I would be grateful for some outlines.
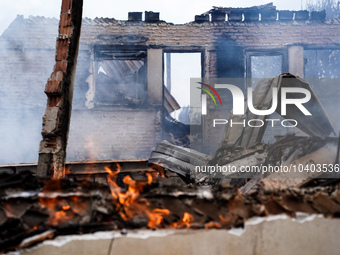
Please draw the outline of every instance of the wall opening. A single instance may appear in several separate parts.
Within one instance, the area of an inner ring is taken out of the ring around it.
[[[330,50],[332,49],[312,49],[308,50],[304,50],[304,54],[305,70],[304,69],[305,74],[305,78],[340,78],[340,72],[339,68],[340,62],[340,50],[338,49]]]
[[[263,78],[272,77],[282,73],[283,69],[282,68],[282,63],[283,59],[282,55],[276,55],[268,56],[262,55],[264,56],[250,56],[251,73],[251,77],[254,78]]]
[[[190,78],[200,78],[202,75],[202,67],[201,63],[202,59],[201,53],[193,52],[178,53],[174,52],[165,52],[163,58],[164,67],[163,71],[164,89],[164,105],[166,110],[164,115],[163,130],[163,138],[174,144],[189,147],[192,139],[191,138],[193,127],[196,127],[195,132],[201,132],[201,107],[190,107]]]
[[[314,91],[317,95],[328,115],[331,120],[335,130],[340,130],[340,119],[339,114],[334,114],[340,107],[339,97],[340,93],[339,83],[340,73],[340,49],[318,48],[320,49],[304,49],[304,77],[309,83],[312,87]]]
[[[115,104],[119,105],[140,103],[146,100],[147,96],[146,77],[146,57],[147,55],[145,50],[112,50],[106,52],[101,51],[97,53],[96,60],[96,71],[95,78],[96,88],[94,101],[96,106],[103,105],[110,105]]]
[[[182,123],[187,125],[191,123],[194,124],[200,124],[200,120],[192,118],[190,121],[190,115],[194,116],[195,111],[200,111],[200,109],[196,109],[190,106],[190,78],[200,78],[202,73],[201,58],[201,53],[173,53],[166,52],[164,55],[164,82],[165,88],[171,95],[176,101],[181,108],[170,113],[170,116],[174,119]]]
[[[282,73],[286,72],[288,68],[286,59],[287,59],[285,52],[261,51],[257,52],[247,52],[247,78],[252,78],[248,80],[247,86],[252,88],[254,90],[260,80],[264,78],[269,78],[274,77]],[[275,137],[287,135],[290,130],[281,126],[277,126],[272,128],[266,129],[261,142],[268,143],[273,143],[277,140]],[[284,118],[275,112],[268,118],[282,121]]]

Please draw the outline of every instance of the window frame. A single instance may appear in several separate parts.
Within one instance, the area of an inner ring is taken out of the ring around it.
[[[303,59],[304,63],[303,67],[304,77],[306,74],[306,63],[307,59],[305,57],[305,51],[313,50],[317,51],[322,50],[339,51],[340,51],[340,46],[330,47],[332,46],[316,46],[308,45],[304,45],[303,48]],[[307,77],[307,79],[310,78],[312,77]]]
[[[287,49],[258,49],[254,50],[246,50],[246,74],[246,78],[252,78],[251,75],[251,57],[254,56],[276,56],[281,55],[282,57],[282,68],[281,66],[282,73],[284,73],[288,72],[289,67],[288,64],[288,54]]]
[[[94,65],[93,64],[94,69],[93,73],[94,77],[95,87],[97,86],[98,76],[97,72],[99,67],[98,65],[100,61],[105,60],[137,60],[142,59],[144,62],[145,70],[145,74],[143,78],[143,88],[146,92],[148,87],[147,66],[148,57],[147,54],[147,46],[131,45],[94,45],[93,49],[94,55],[93,59]],[[136,57],[136,59],[130,58],[132,59],[126,59],[122,58],[116,59],[111,56],[110,53],[113,55],[116,53],[133,53],[140,51],[144,51],[146,55],[145,57],[141,58]],[[122,106],[121,102],[115,103],[109,105],[97,103],[95,99],[94,101],[95,108],[102,108],[109,107]],[[130,108],[129,104],[123,104],[123,108],[124,107]],[[148,102],[147,96],[144,103]]]

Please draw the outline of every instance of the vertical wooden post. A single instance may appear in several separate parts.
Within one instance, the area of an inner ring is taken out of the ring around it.
[[[79,44],[82,16],[82,12],[83,0],[62,0],[61,12],[59,26],[59,34],[56,45],[56,63],[53,72],[48,80],[45,88],[45,92],[47,96],[47,106],[43,117],[42,130],[42,140],[39,147],[39,158],[37,171],[37,175],[41,177],[50,177],[58,179],[65,177],[65,169],[64,167],[66,155],[66,150],[70,121],[76,66]]]

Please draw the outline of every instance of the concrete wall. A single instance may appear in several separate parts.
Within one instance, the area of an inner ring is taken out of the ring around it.
[[[162,254],[166,255],[175,254],[213,254],[217,255],[221,254],[258,255],[275,254],[279,255],[296,254],[305,254],[314,255],[323,254],[334,255],[339,253],[337,237],[339,234],[339,227],[340,221],[337,219],[326,219],[315,215],[301,221],[280,215],[263,219],[258,218],[246,222],[245,229],[219,230],[171,230],[173,229],[150,231],[151,230],[131,231],[125,236],[117,232],[100,232],[90,235],[67,236],[59,237],[55,240],[51,241],[47,241],[34,248],[18,251],[22,255],[28,255],[33,254],[37,255],[48,254],[52,255],[67,254],[80,254],[84,255],[91,254],[103,255],[110,254],[137,254],[144,255]]]

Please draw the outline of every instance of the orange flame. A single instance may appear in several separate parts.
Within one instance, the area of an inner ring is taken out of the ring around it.
[[[188,224],[192,223],[194,221],[194,217],[190,214],[186,212],[185,212],[183,217],[182,219],[183,223]]]
[[[143,187],[148,184],[151,184],[153,180],[153,175],[150,173],[146,173],[147,181],[138,181],[134,180],[128,175],[123,178],[123,182],[128,185],[127,191],[123,191],[116,183],[116,176],[120,171],[120,167],[117,163],[117,171],[113,172],[109,167],[104,167],[108,174],[107,179],[110,186],[111,193],[113,198],[116,205],[116,209],[119,213],[122,219],[127,221],[138,215],[146,216],[149,220],[148,225],[149,228],[156,228],[162,223],[164,215],[169,215],[170,211],[166,209],[159,209],[161,208],[151,209],[149,208],[150,204],[147,200],[138,198],[140,194],[143,190]]]
[[[121,166],[117,164],[112,170],[110,167],[104,167],[107,173],[107,179],[115,208],[122,220],[130,221],[136,216],[143,216],[148,219],[148,227],[153,229],[162,226],[165,216],[170,215],[170,211],[168,209],[160,208],[156,208],[146,199],[141,197],[140,195],[146,185],[151,185],[154,179],[163,173],[156,171],[147,171],[145,174],[146,180],[142,181],[138,180],[134,180],[131,176],[127,175],[123,178],[123,182],[128,187],[120,187],[117,183],[117,179],[118,175],[121,171]],[[67,221],[76,220],[80,217],[79,216],[85,215],[90,205],[86,202],[82,202],[81,198],[77,196],[73,196],[64,198],[56,197],[51,197],[43,195],[39,197],[39,199],[41,204],[50,210],[49,222],[53,227]],[[193,228],[194,216],[187,212],[185,212],[178,222],[174,222],[168,227],[181,228]],[[210,222],[206,224],[205,228],[219,228],[220,226],[225,224],[228,219],[224,219],[221,215],[220,222]],[[60,184],[59,180],[46,183],[49,188],[47,189],[61,190]]]
[[[62,208],[64,211],[69,210],[71,208],[70,205],[63,205]]]
[[[152,165],[151,164],[150,169],[157,172],[162,176],[160,177],[165,178],[165,175],[164,168],[160,166],[156,165]]]
[[[85,202],[79,201],[79,196],[70,196],[65,198],[61,198],[57,196],[45,196],[49,189],[56,191],[61,191],[61,185],[60,180],[45,180],[45,186],[42,192],[42,195],[39,195],[39,201],[41,205],[47,208],[50,212],[49,221],[52,226],[55,226],[72,219],[80,213],[85,212],[85,206],[86,208]]]
[[[86,212],[87,205],[85,201],[84,202],[80,201],[78,196],[73,196],[65,198],[65,199],[57,197],[48,197],[40,196],[39,199],[40,204],[49,209],[50,212],[49,221],[52,226],[56,226],[64,222],[70,221],[70,220],[74,219],[77,215],[81,215]]]
[[[221,224],[217,222],[213,221],[209,221],[211,222],[206,223],[204,227],[206,229],[211,229],[215,228],[218,229],[222,228]]]
[[[163,209],[157,208],[150,211],[148,210],[147,209],[146,213],[149,219],[148,226],[148,227],[153,229],[157,227],[161,224],[163,220],[163,216],[165,215],[169,215],[170,213],[171,212],[167,209]]]
[[[172,223],[170,226],[174,228],[191,228],[191,223],[195,222],[194,221],[194,216],[187,212],[185,212],[182,218],[177,222]]]
[[[67,201],[63,199],[59,199],[56,197],[51,198],[47,197],[40,197],[39,199],[41,204],[48,208],[50,212],[50,215],[49,220],[52,226],[54,226],[58,225],[63,222],[69,221],[71,219],[75,216],[75,213],[71,210],[69,209],[71,208]]]

